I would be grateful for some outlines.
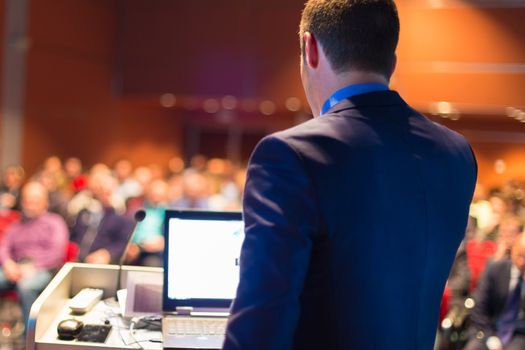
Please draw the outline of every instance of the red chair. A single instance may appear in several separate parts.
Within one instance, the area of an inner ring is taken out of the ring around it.
[[[5,232],[10,225],[19,221],[20,219],[20,212],[13,210],[4,209],[0,211],[0,243],[1,245],[4,238]],[[6,291],[0,291],[0,299],[8,299],[14,301],[18,301],[18,296],[15,290],[10,290]]]
[[[450,289],[451,288],[445,287],[440,307],[440,316],[439,321],[441,322],[449,312],[449,304],[451,297],[452,293]]]
[[[466,245],[467,263],[470,273],[470,283],[469,290],[472,295],[477,285],[477,283],[483,271],[488,260],[495,254],[497,247],[495,242],[488,240],[484,241],[480,241],[472,239],[472,240],[467,241]],[[451,290],[447,287],[446,287],[443,294],[440,310],[440,322],[445,317],[449,310],[449,305],[452,294]]]
[[[488,240],[483,241],[473,240],[468,240],[466,248],[467,258],[467,263],[471,273],[470,291],[472,292],[475,290],[478,281],[485,267],[488,260],[495,254],[497,247],[496,242]]]
[[[20,220],[20,212],[13,210],[0,210],[0,244],[3,240],[5,232],[10,225]]]
[[[74,242],[71,241],[70,240],[66,246],[66,252],[65,256],[64,263],[69,262],[74,262],[78,260],[79,248],[78,244]]]

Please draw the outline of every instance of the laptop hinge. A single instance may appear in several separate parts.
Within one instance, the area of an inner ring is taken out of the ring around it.
[[[192,311],[193,311],[193,307],[176,307],[176,314],[179,315],[191,315]]]

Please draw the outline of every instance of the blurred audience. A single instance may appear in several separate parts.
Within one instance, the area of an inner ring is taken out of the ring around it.
[[[20,210],[20,189],[23,183],[25,177],[25,173],[22,167],[14,165],[7,167],[4,172],[0,184],[0,209],[9,209]]]
[[[163,239],[162,230],[164,211],[168,208],[214,210],[240,210],[242,190],[245,177],[245,169],[233,166],[230,161],[218,158],[208,159],[200,154],[192,157],[187,168],[181,157],[172,157],[166,165],[156,164],[134,167],[130,160],[123,158],[114,163],[112,169],[102,163],[95,164],[85,173],[80,158],[70,157],[63,162],[56,156],[51,156],[45,159],[40,169],[30,178],[44,187],[48,196],[46,205],[49,212],[56,213],[63,217],[68,224],[71,235],[71,241],[79,245],[79,261],[105,263],[117,262],[125,248],[125,243],[128,238],[133,216],[136,210],[143,208],[147,211],[146,219],[137,227],[127,258],[128,263],[150,266],[162,266]],[[25,177],[24,171],[19,165],[6,168],[0,183],[1,204],[0,211],[0,240],[4,231],[18,219],[19,193]],[[116,226],[122,226],[123,230],[115,230]]]
[[[127,242],[132,232],[133,226],[133,221],[122,214],[119,214],[115,208],[113,198],[117,185],[117,180],[108,173],[99,173],[90,180],[90,188],[92,195],[90,205],[80,210],[71,231],[71,240],[79,245],[79,252],[78,259],[82,262],[101,264],[118,263],[123,255]]]
[[[171,207],[207,210],[210,209],[209,201],[210,197],[210,184],[204,174],[194,169],[187,169],[182,176],[182,196],[176,201],[169,203]]]
[[[477,227],[479,230],[479,232],[486,232],[489,226],[492,222],[492,207],[488,199],[487,191],[483,185],[479,183],[477,183],[473,197],[472,203],[470,209],[470,216],[476,219]]]
[[[86,175],[84,174],[81,160],[75,157],[69,157],[64,163],[64,168],[68,183],[69,190],[74,194],[79,192],[83,190],[87,187],[87,182],[88,180]]]
[[[450,272],[446,287],[447,293],[449,293],[449,306],[451,309],[456,308],[462,308],[465,300],[469,296],[470,290],[471,273],[468,267],[465,241],[463,241],[460,246],[457,252],[454,263]]]
[[[509,212],[502,217],[498,226],[496,242],[497,244],[497,249],[494,255],[494,260],[499,260],[506,259],[510,258],[511,254],[511,250],[518,235],[522,232],[523,228],[523,223],[522,219],[518,216]]]
[[[117,184],[117,180],[112,176],[111,171],[105,164],[97,163],[90,169],[87,188],[79,192],[69,201],[68,208],[68,213],[71,218],[75,219],[81,210],[87,210],[93,212],[100,212],[100,203],[94,196],[94,189],[98,187],[100,182],[105,178],[113,178]],[[111,206],[121,213],[125,212],[125,203],[122,197],[118,195],[115,188],[110,195],[110,199]]]
[[[68,219],[68,205],[70,198],[70,192],[68,191],[59,189],[57,181],[57,178],[47,171],[41,171],[34,179],[39,182],[46,188],[48,195],[48,210],[61,216],[66,220]]]
[[[121,159],[114,164],[113,171],[114,175],[118,182],[118,186],[115,192],[117,196],[119,196],[125,201],[131,198],[136,197],[142,195],[143,190],[140,183],[132,177],[133,171],[133,167],[131,162],[127,159]]]
[[[198,154],[191,157],[190,162],[190,166],[189,168],[194,170],[198,172],[204,172],[206,168],[207,164],[207,157],[203,155],[199,154]]]
[[[183,159],[179,157],[172,157],[168,162],[168,166],[169,176],[178,175],[182,173],[185,168],[185,164]]]
[[[499,191],[495,191],[489,198],[489,202],[491,209],[490,219],[488,224],[485,228],[484,233],[486,238],[491,240],[496,241],[498,233],[499,227],[500,222],[504,215],[509,212],[507,204],[508,202],[504,196]]]
[[[67,176],[63,168],[62,162],[59,157],[55,156],[51,156],[44,160],[44,164],[41,172],[45,172],[54,177],[54,180],[60,190],[68,190],[68,185]]]
[[[0,258],[3,266],[0,272],[0,289],[4,290],[17,289],[25,321],[27,320],[30,307],[39,294],[50,281],[54,273],[64,262],[68,239],[68,232],[66,224],[62,217],[56,214],[48,212],[48,193],[42,184],[35,182],[30,182],[23,187],[21,204],[23,217],[21,221],[13,224],[7,229],[4,239],[0,246]]]
[[[151,183],[146,191],[146,195],[143,207],[146,213],[145,219],[137,225],[133,235],[132,243],[128,251],[127,259],[129,263],[138,265],[149,266],[163,266],[163,258],[164,240],[162,228],[163,228],[164,214],[167,206],[168,190],[168,184],[163,180],[158,179]]]
[[[460,250],[444,296],[445,313],[447,316],[454,313],[455,308],[461,310],[461,323],[455,322],[452,326],[443,320],[441,342],[436,348],[447,350],[463,349],[468,337],[467,328],[470,328],[470,340],[466,349],[488,349],[487,344],[501,350],[516,349],[525,349],[523,343],[516,345],[507,344],[507,340],[498,343],[498,335],[505,299],[509,283],[509,274],[511,257],[515,266],[519,264],[515,254],[517,241],[521,239],[525,220],[524,198],[523,194],[524,184],[516,181],[510,181],[499,188],[493,188],[488,193],[480,183],[476,189],[470,212],[471,216],[466,235],[466,267],[464,262],[465,254]],[[469,319],[469,312],[475,304],[475,310]],[[464,283],[467,277],[470,281],[466,290]],[[517,267],[512,267],[513,274],[517,274]],[[523,332],[519,326],[516,332]],[[454,291],[456,285],[462,287]],[[519,314],[523,316],[525,309]],[[499,300],[493,300],[498,295]],[[444,338],[448,333],[449,339]],[[506,282],[500,281],[506,278]],[[473,299],[468,299],[473,295]]]
[[[130,160],[123,158],[114,163],[112,168],[99,162],[85,172],[80,159],[73,157],[66,159],[63,167],[60,158],[53,156],[46,159],[36,174],[32,174],[20,197],[20,192],[26,175],[21,166],[10,166],[5,169],[0,180],[0,257],[2,264],[0,275],[0,288],[17,288],[26,318],[33,299],[48,282],[54,271],[64,263],[68,233],[64,219],[69,227],[71,246],[78,245],[78,261],[103,264],[116,263],[121,259],[133,229],[133,216],[137,209],[146,210],[146,218],[136,226],[125,263],[146,266],[163,266],[163,218],[165,209],[240,210],[246,171],[226,159],[193,156],[187,166],[180,157],[172,157],[168,163],[134,167]],[[525,259],[524,247],[515,248],[525,239],[519,238],[525,222],[525,182],[511,181],[500,187],[487,190],[479,183],[473,199],[466,234],[451,272],[444,297],[442,316],[454,314],[457,309],[464,315],[464,301],[475,293],[476,310],[473,316],[473,335],[470,350],[480,342],[474,339],[482,330],[484,339],[497,333],[504,297],[492,310],[485,309],[494,289],[505,292],[505,287],[497,287],[508,271],[501,270],[503,266],[514,274],[522,267],[517,259]],[[462,348],[466,340],[462,341],[458,335],[453,349]],[[484,312],[491,312],[490,317],[478,316]],[[519,325],[514,332],[522,332]],[[466,316],[463,327],[469,323]],[[452,349],[443,345],[439,349]],[[487,263],[489,267],[483,275]]]
[[[523,292],[523,277],[525,273],[525,235],[521,235],[513,245],[511,258],[507,257],[489,264],[480,282],[475,294],[476,305],[473,310],[471,317],[470,339],[465,349],[470,350],[501,349],[510,350],[520,350],[525,349],[525,315],[523,311],[523,304],[525,300]]]

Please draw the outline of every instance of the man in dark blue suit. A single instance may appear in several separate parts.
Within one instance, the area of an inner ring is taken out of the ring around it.
[[[240,282],[230,317],[223,349],[324,349],[427,350],[433,347],[442,292],[457,249],[465,233],[468,211],[476,179],[476,163],[470,147],[462,136],[430,121],[407,105],[397,93],[388,89],[388,83],[395,66],[399,24],[395,3],[388,0],[310,0],[303,11],[300,29],[302,53],[301,74],[308,101],[316,118],[293,128],[265,137],[257,146],[250,161],[244,199],[245,241],[241,251]]]
[[[494,261],[488,264],[474,294],[476,305],[471,315],[470,340],[464,350],[521,350],[525,349],[525,291],[523,279],[525,275],[525,235],[521,234],[512,247],[511,259],[505,259]]]

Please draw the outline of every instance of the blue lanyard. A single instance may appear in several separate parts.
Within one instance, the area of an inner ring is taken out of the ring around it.
[[[321,115],[327,113],[330,109],[344,100],[357,95],[370,92],[379,91],[384,91],[388,90],[388,86],[384,84],[380,83],[362,83],[360,84],[356,84],[350,85],[337,91],[329,97],[329,99],[322,105]]]

